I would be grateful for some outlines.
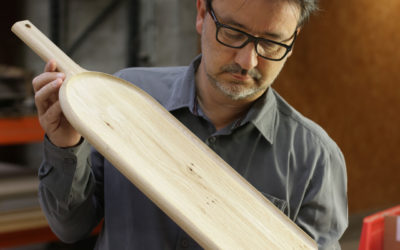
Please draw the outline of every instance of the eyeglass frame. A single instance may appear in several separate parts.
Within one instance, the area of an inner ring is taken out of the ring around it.
[[[256,37],[241,30],[219,22],[212,7],[211,2],[210,0],[206,0],[207,4],[207,12],[209,13],[216,25],[216,40],[223,45],[232,48],[240,49],[246,46],[249,42],[253,42],[255,47],[254,47],[257,54],[258,55],[264,59],[274,61],[279,61],[283,60],[292,49],[294,44],[297,37],[297,27],[293,35],[288,39],[293,38],[293,42],[289,45],[285,44],[272,40],[264,38],[258,37]],[[229,45],[220,41],[218,37],[218,33],[221,27],[229,29],[240,33],[248,37],[247,38],[247,39],[243,44],[239,46],[235,46]],[[286,50],[284,54],[281,58],[277,59],[267,57],[260,54],[257,49],[259,41],[264,41],[268,42],[284,47]]]

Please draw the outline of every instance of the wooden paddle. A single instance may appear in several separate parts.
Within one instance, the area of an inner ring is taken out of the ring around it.
[[[55,59],[59,70],[66,74],[66,80],[61,88],[59,97],[62,109],[69,122],[102,154],[123,174],[205,249],[317,249],[314,241],[258,191],[150,96],[140,89],[128,82],[103,73],[86,71],[75,63],[49,40],[29,21],[22,21],[14,24],[12,30],[44,60]]]

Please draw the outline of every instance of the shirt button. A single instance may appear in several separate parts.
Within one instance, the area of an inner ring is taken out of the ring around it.
[[[216,141],[216,137],[214,136],[211,137],[207,139],[209,140],[207,140],[209,144],[214,144]]]
[[[182,239],[181,242],[181,246],[184,248],[188,248],[189,246],[188,240],[186,239]]]

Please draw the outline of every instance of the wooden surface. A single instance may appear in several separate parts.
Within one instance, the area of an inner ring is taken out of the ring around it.
[[[0,181],[0,198],[3,199],[7,197],[11,197],[20,195],[31,194],[37,194],[37,190],[39,185],[39,179],[40,178],[35,175],[29,176],[31,175],[28,175],[24,176],[9,178],[1,178]]]
[[[7,248],[16,247],[40,243],[51,242],[56,242],[60,240],[57,237],[51,230],[48,225],[44,215],[40,207],[26,209],[16,210],[8,212],[0,212],[0,249]],[[102,228],[103,221],[92,231],[91,235],[98,235]]]
[[[60,95],[64,112],[69,121],[109,160],[143,192],[198,242],[206,248],[232,249],[237,248],[260,249],[268,245],[272,249],[288,249],[294,246],[298,249],[304,249],[312,243],[292,222],[204,144],[151,98],[130,83],[115,79],[110,76],[91,73],[83,73],[74,77],[64,86]]]
[[[287,101],[308,117],[320,124],[338,144],[343,152],[347,164],[349,208],[350,213],[363,213],[393,206],[400,203],[400,118],[398,114],[400,109],[400,75],[399,71],[400,59],[400,34],[399,29],[400,17],[398,13],[400,9],[400,0],[363,0],[329,1],[320,1],[321,11],[310,19],[298,37],[293,54],[273,86],[284,96]]]
[[[32,208],[17,210],[6,212],[0,212],[0,233],[7,233],[30,229],[39,228],[47,226],[47,222],[45,217],[43,213],[39,207],[35,207],[37,208]]]
[[[68,76],[68,82],[62,85],[60,100],[64,113],[73,126],[101,153],[143,192],[203,247],[209,249],[266,249],[316,249],[316,243],[245,180],[152,98],[132,84],[103,73],[84,72],[58,51],[54,52],[52,46],[46,45],[49,41],[45,40],[32,25],[25,22],[15,24],[13,30],[29,45],[45,59],[52,58],[55,54],[62,56],[58,59],[58,64]]]
[[[12,248],[41,243],[50,242],[55,242],[59,241],[56,235],[52,232],[50,228],[46,225],[47,226],[24,229],[18,231],[6,232],[0,233],[0,249],[7,248]]]

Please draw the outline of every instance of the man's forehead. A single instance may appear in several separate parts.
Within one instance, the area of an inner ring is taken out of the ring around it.
[[[267,35],[273,38],[287,38],[288,35],[292,35],[296,28],[300,17],[300,8],[294,1],[284,0],[212,0],[212,6],[221,22],[254,33],[261,35]]]

